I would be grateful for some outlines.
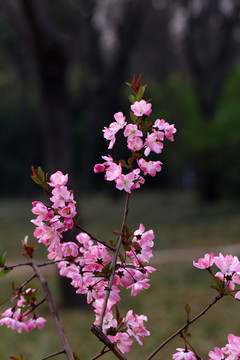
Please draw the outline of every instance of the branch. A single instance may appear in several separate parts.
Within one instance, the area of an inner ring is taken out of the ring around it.
[[[90,359],[91,360],[95,360],[99,358],[111,350],[109,349],[105,350],[106,346],[104,346],[103,350],[98,354]]]
[[[66,350],[63,350],[56,352],[49,355],[39,360],[45,360],[58,355],[66,352],[64,351]]]
[[[65,350],[61,352],[65,352],[68,359],[70,360],[74,360],[73,355],[70,349],[70,347],[67,340],[65,335],[64,330],[58,316],[57,310],[51,293],[48,286],[47,282],[43,276],[37,264],[34,259],[29,257],[30,265],[31,263],[32,267],[38,278],[44,291],[45,295],[47,301],[55,323],[57,331],[63,345],[64,349]]]
[[[120,351],[116,345],[112,343],[108,337],[103,333],[99,326],[95,326],[94,323],[91,328],[92,333],[102,342],[116,355],[118,359],[123,360],[127,360],[127,359],[124,354]]]
[[[151,360],[165,345],[178,335],[180,335],[184,329],[188,327],[189,325],[193,323],[202,316],[214,305],[222,298],[223,298],[224,295],[219,295],[215,297],[215,298],[207,307],[191,320],[187,321],[185,325],[184,325],[167,339],[158,346],[145,360]]]
[[[118,256],[121,244],[122,244],[125,227],[128,211],[129,197],[129,193],[127,193],[127,195],[125,205],[123,220],[122,224],[121,231],[117,246],[115,249],[115,252],[112,264],[112,269],[111,274],[109,279],[108,288],[107,288],[103,304],[102,310],[100,315],[100,319],[99,328],[102,329],[103,321],[105,314],[107,306],[107,303],[109,298],[113,283],[116,266]]]
[[[76,228],[79,229],[88,235],[91,239],[96,241],[102,244],[114,252],[115,252],[115,248],[107,244],[103,241],[97,238],[83,228],[79,225],[76,225]]]

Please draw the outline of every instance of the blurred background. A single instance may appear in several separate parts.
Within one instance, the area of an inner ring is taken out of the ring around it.
[[[79,199],[79,211],[83,211],[82,222],[87,229],[100,238],[111,239],[111,231],[120,229],[124,195],[105,182],[102,175],[93,175],[93,166],[109,151],[101,130],[113,120],[113,113],[120,111],[127,115],[129,111],[128,95],[130,89],[123,83],[131,81],[133,74],[142,74],[142,82],[148,84],[145,98],[152,99],[153,107],[152,119],[161,118],[176,125],[177,131],[174,143],[165,143],[164,151],[159,158],[163,163],[163,170],[155,179],[148,177],[144,189],[131,196],[129,226],[136,230],[141,222],[148,228],[153,228],[156,235],[156,251],[160,251],[157,266],[161,271],[153,277],[153,292],[149,300],[147,291],[138,303],[139,313],[146,313],[153,323],[151,331],[163,336],[176,329],[176,319],[167,317],[177,305],[182,311],[178,326],[184,322],[184,304],[190,300],[202,309],[201,292],[196,281],[206,284],[192,269],[191,262],[195,255],[203,256],[202,249],[216,248],[224,252],[239,243],[240,231],[240,119],[240,0],[4,0],[0,0],[0,223],[1,254],[6,250],[11,260],[17,260],[21,249],[21,239],[33,232],[31,209],[31,201],[41,194],[31,179],[31,165],[40,166],[50,174],[60,169],[69,175],[69,182]],[[37,329],[31,339],[35,339],[34,350],[23,333],[18,338],[9,330],[0,327],[0,332],[4,347],[0,347],[0,357],[7,360],[6,350],[26,351],[30,359],[38,359],[47,354],[46,340],[51,345],[49,333],[39,340]],[[208,327],[197,330],[197,341],[202,336],[202,347],[206,353],[215,346],[225,346],[228,324],[223,330],[220,319],[213,318]],[[73,338],[76,353],[81,352],[83,359],[90,359],[89,346],[91,335],[80,346],[78,334],[84,339],[86,331],[77,321],[78,315],[64,311],[66,326],[77,323]],[[56,286],[56,273],[51,271],[53,289],[59,302],[63,303],[64,294]],[[186,263],[179,261],[179,249],[193,248]],[[146,344],[146,354],[158,343],[159,336]],[[86,312],[82,313],[84,325],[93,321]],[[47,253],[40,247],[38,257],[43,258]],[[155,291],[160,291],[162,308],[159,310],[159,296]],[[236,318],[235,331],[240,331]],[[172,299],[179,299],[174,306]],[[150,302],[152,314],[148,314]],[[165,357],[171,353],[166,349]],[[133,357],[139,355],[139,348]],[[179,341],[175,347],[183,345]],[[6,279],[3,284],[9,287]],[[190,288],[192,294],[186,295]]]

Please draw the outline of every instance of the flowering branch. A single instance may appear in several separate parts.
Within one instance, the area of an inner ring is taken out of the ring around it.
[[[76,225],[76,228],[79,229],[86,234],[93,240],[94,240],[99,243],[100,243],[108,248],[114,252],[115,252],[115,248],[109,245],[103,241],[97,238],[87,231],[82,227],[80,225]]]
[[[65,335],[64,330],[58,316],[57,309],[48,286],[47,282],[43,276],[37,264],[33,258],[29,257],[29,260],[32,267],[40,282],[42,287],[51,312],[57,329],[57,331],[63,345],[64,349],[65,350],[61,352],[65,352],[68,359],[70,360],[74,360],[73,355],[70,349],[70,347],[67,340]]]
[[[222,298],[223,298],[224,294],[223,296],[217,295],[214,299],[209,305],[196,316],[191,320],[189,320],[178,330],[163,342],[144,360],[151,360],[162,348],[174,338],[182,333],[184,329],[185,329],[201,317],[214,305]]]
[[[127,360],[127,359],[123,353],[122,355],[122,353],[115,344],[113,344],[110,340],[103,332],[99,327],[99,326],[92,325],[91,330],[92,333],[98,337],[101,342],[102,342],[116,355],[118,359],[123,360]]]
[[[121,231],[117,246],[116,247],[115,252],[112,263],[112,269],[109,281],[104,300],[100,317],[99,328],[102,329],[103,321],[106,312],[107,304],[109,298],[113,283],[114,275],[115,273],[117,260],[121,244],[122,244],[126,222],[128,211],[128,207],[130,194],[128,193],[127,193],[124,211],[123,221],[122,224]]]

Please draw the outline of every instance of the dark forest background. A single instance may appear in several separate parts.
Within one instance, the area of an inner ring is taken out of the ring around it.
[[[148,83],[147,96],[153,103],[153,119],[164,118],[170,123],[175,123],[178,130],[174,144],[166,145],[160,160],[164,163],[162,176],[151,181],[151,186],[164,186],[178,188],[195,188],[200,197],[207,200],[216,200],[225,195],[240,196],[240,66],[239,62],[240,36],[240,0],[29,0],[0,0],[0,167],[1,195],[31,195],[35,188],[30,179],[31,165],[40,166],[49,173],[59,169],[68,173],[73,184],[80,193],[103,188],[103,181],[91,171],[95,163],[101,160],[100,155],[108,153],[106,141],[102,138],[102,128],[112,122],[114,112],[122,111],[127,115],[129,105],[127,100],[129,89],[123,83],[131,80],[133,74],[143,73],[143,83]]]

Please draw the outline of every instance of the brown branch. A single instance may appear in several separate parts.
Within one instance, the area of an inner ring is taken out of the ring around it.
[[[91,239],[96,241],[102,244],[111,250],[111,251],[115,252],[115,248],[107,244],[103,241],[97,238],[87,231],[82,227],[80,225],[76,225],[76,228],[79,229],[88,235]]]
[[[103,333],[99,326],[95,326],[94,323],[91,328],[92,333],[102,342],[115,354],[118,359],[123,360],[127,360],[127,359],[124,354],[120,351],[116,345],[117,344],[112,343],[108,337]]]
[[[191,320],[190,320],[178,330],[163,342],[144,360],[151,360],[164,346],[174,338],[182,333],[182,331],[197,320],[202,316],[214,305],[225,295],[219,295],[215,297],[215,298],[209,305],[196,316]]]
[[[71,350],[65,335],[64,330],[58,316],[57,310],[51,293],[48,286],[47,282],[43,276],[35,260],[34,259],[29,257],[29,260],[31,264],[33,269],[39,280],[44,291],[45,295],[47,301],[52,315],[56,326],[57,331],[64,348],[64,351],[61,351],[66,353],[67,358],[70,360],[74,360]]]
[[[113,283],[115,272],[117,260],[121,244],[122,244],[125,228],[128,211],[129,198],[130,194],[128,192],[127,194],[126,200],[125,204],[123,220],[122,224],[121,231],[117,246],[115,249],[115,252],[112,263],[112,269],[111,274],[109,279],[108,288],[107,288],[104,300],[103,305],[100,316],[99,328],[102,329],[103,321],[106,312],[107,304],[109,298]]]
[[[91,360],[96,360],[108,352],[112,350],[109,349],[105,350],[106,346],[104,346],[103,350],[98,354],[90,359]]]
[[[40,359],[41,360],[45,360],[58,355],[66,352],[64,351],[66,350],[63,350],[56,352],[48,355],[48,356],[45,357]]]

